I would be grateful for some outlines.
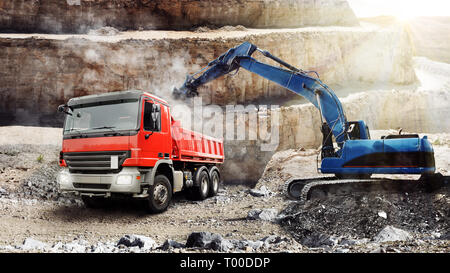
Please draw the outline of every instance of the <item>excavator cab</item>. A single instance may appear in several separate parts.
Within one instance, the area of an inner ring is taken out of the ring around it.
[[[364,121],[360,120],[356,121],[347,122],[346,131],[349,140],[370,139],[370,135],[368,126],[366,125]],[[328,157],[339,157],[339,154],[336,153],[333,144],[332,134],[331,130],[326,122],[324,122],[321,129],[323,137],[322,143],[321,156],[322,159]]]
[[[355,121],[347,122],[347,133],[348,137],[350,140],[361,139],[370,139],[370,135],[368,126],[366,125],[364,121],[360,120],[359,121]]]

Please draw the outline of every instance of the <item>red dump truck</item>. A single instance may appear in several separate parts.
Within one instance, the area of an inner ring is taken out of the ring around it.
[[[166,210],[174,192],[185,191],[190,199],[202,200],[217,194],[221,175],[217,166],[224,162],[224,141],[182,128],[180,122],[173,119],[167,102],[147,92],[131,90],[72,98],[67,103],[58,107],[58,111],[65,113],[62,148],[58,164],[63,167],[58,176],[58,184],[61,191],[79,193],[87,207],[98,207],[104,205],[109,197],[124,196],[144,199],[144,203],[149,211],[158,213]]]

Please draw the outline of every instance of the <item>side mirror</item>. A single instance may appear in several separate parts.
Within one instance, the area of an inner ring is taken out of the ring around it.
[[[160,112],[160,105],[156,104],[152,104],[152,112]]]
[[[160,105],[154,104],[152,104],[152,113],[153,127],[156,131],[160,131],[159,124],[160,110],[161,112]]]
[[[60,112],[64,113],[68,115],[72,115],[72,113],[71,113],[67,110],[72,108],[66,104],[62,104],[64,105],[59,105],[58,108],[58,112]]]

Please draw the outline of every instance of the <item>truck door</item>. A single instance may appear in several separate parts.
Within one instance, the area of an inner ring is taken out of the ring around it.
[[[142,123],[141,126],[142,133],[140,134],[141,152],[144,158],[156,160],[170,157],[171,145],[171,141],[169,131],[168,111],[167,107],[151,99],[143,99]]]

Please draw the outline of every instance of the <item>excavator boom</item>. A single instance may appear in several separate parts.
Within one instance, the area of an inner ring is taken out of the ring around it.
[[[192,76],[188,76],[186,81],[180,89],[174,89],[173,93],[175,97],[190,97],[198,95],[197,88],[213,80],[242,68],[259,75],[295,93],[304,97],[320,110],[323,121],[327,123],[338,144],[342,145],[346,138],[346,127],[347,121],[341,104],[338,98],[332,90],[317,78],[310,76],[308,72],[298,69],[274,56],[268,52],[257,48],[256,46],[245,41],[243,44],[229,50],[208,64],[206,71],[201,70],[202,74],[195,79],[195,74]],[[257,61],[250,56],[257,50],[265,56],[277,62],[286,67],[286,68],[277,67]]]

